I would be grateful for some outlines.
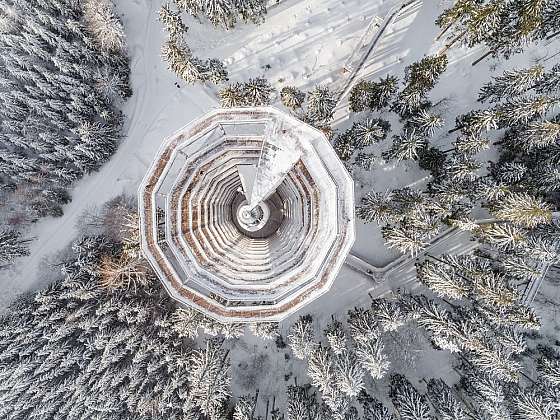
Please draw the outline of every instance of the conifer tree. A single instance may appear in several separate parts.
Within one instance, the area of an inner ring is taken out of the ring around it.
[[[335,320],[328,324],[324,331],[324,334],[332,350],[336,355],[340,355],[343,351],[347,349],[347,338],[342,325],[339,321]]]
[[[451,388],[440,379],[432,379],[427,382],[427,394],[430,401],[434,406],[439,417],[446,420],[464,420],[468,419],[466,411],[461,403],[454,396]]]
[[[413,256],[417,255],[424,248],[430,244],[426,241],[423,234],[419,231],[413,228],[402,227],[402,224],[397,226],[384,226],[382,229],[382,235],[388,247],[397,249],[403,253],[407,253]]]
[[[541,199],[529,195],[525,193],[510,193],[505,198],[495,205],[493,212],[496,217],[510,221],[515,224],[531,228],[541,224],[549,223],[552,217],[552,212],[550,206]]]
[[[357,83],[351,90],[349,99],[350,109],[353,112],[359,112],[367,109],[379,111],[389,106],[390,102],[396,93],[398,88],[398,80],[395,76],[389,75],[376,82],[363,80]]]
[[[257,323],[253,323],[249,324],[249,328],[252,333],[256,336],[264,339],[271,340],[275,339],[280,336],[279,327],[277,323],[271,322],[259,322]]]
[[[425,137],[414,129],[406,130],[402,134],[393,136],[393,143],[390,149],[382,154],[385,159],[394,159],[398,161],[405,160],[414,160],[418,159],[421,152],[427,148],[427,141]]]
[[[366,222],[375,222],[380,224],[395,221],[397,220],[398,211],[392,201],[392,195],[390,192],[380,193],[372,191],[362,198],[361,205],[356,208],[356,213],[358,217]]]
[[[350,131],[353,143],[355,144],[357,148],[362,148],[377,143],[387,137],[387,133],[390,129],[390,124],[386,121],[379,119],[367,119],[362,121],[354,123],[351,128]]]
[[[333,118],[334,112],[334,108],[337,102],[333,93],[326,87],[318,86],[308,94],[307,102],[308,106],[308,117],[311,123],[320,127],[327,126]]]
[[[487,100],[491,102],[498,102],[505,98],[511,98],[522,94],[536,86],[542,80],[545,73],[543,65],[536,65],[527,69],[519,70],[505,71],[502,76],[493,78],[493,81],[486,84],[481,88],[479,95],[479,101],[483,102]]]
[[[425,110],[420,110],[417,114],[412,117],[408,122],[410,125],[424,135],[429,137],[433,136],[437,129],[443,126],[443,120],[440,115],[434,114],[429,112]]]
[[[377,157],[373,154],[361,152],[356,155],[356,156],[354,160],[354,164],[364,170],[369,171],[373,169],[375,165],[376,158]]]
[[[336,356],[334,365],[335,369],[335,382],[337,387],[345,394],[349,397],[356,397],[364,387],[364,383],[363,381],[365,372],[361,362],[355,352],[350,350],[344,350],[341,354]],[[370,362],[367,366],[371,366]],[[371,359],[366,361],[371,362]]]
[[[304,359],[310,356],[315,348],[313,325],[312,317],[309,314],[304,316],[300,316],[298,320],[292,326],[288,335],[289,344],[295,356],[300,359]]]
[[[432,419],[429,406],[425,399],[403,375],[396,374],[391,376],[391,382],[389,395],[399,415],[402,419],[413,420],[427,420]]]
[[[29,255],[27,243],[30,240],[21,240],[21,233],[17,232],[18,231],[4,229],[4,230],[0,232],[0,264],[1,262],[0,269],[7,267],[14,258]]]
[[[298,89],[291,86],[287,86],[281,89],[280,95],[283,105],[289,108],[294,111],[301,109],[304,103],[305,99],[305,93]]]
[[[364,415],[364,420],[396,420],[395,416],[389,411],[389,409],[376,399],[368,394],[363,390],[358,397],[358,400],[362,406]]]

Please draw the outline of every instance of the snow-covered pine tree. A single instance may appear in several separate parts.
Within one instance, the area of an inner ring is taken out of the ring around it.
[[[233,413],[233,420],[253,420],[256,403],[256,399],[252,396],[247,395],[240,398],[235,405]]]
[[[352,136],[350,130],[344,132],[337,135],[334,141],[334,149],[338,156],[342,161],[347,161],[351,158],[355,151],[355,147]]]
[[[396,93],[398,88],[398,78],[388,74],[385,78],[381,78],[378,82],[372,81],[367,81],[363,80],[354,85],[350,93],[349,102],[350,110],[353,112],[360,112],[367,109],[372,110],[379,111],[389,106],[392,99]]]
[[[432,379],[427,382],[427,395],[430,401],[436,410],[436,412],[441,419],[450,420],[467,420],[468,416],[467,412],[462,403],[455,397],[451,388],[441,379]]]
[[[453,145],[456,152],[460,154],[471,156],[475,155],[485,150],[488,150],[490,146],[490,142],[489,139],[488,139],[475,134],[471,135],[465,135],[459,136],[456,140]]]
[[[348,311],[348,321],[347,319],[350,335],[355,342],[366,342],[371,340],[375,340],[381,335],[381,331],[371,310],[357,307]]]
[[[254,323],[249,324],[249,328],[252,333],[256,336],[268,340],[273,340],[280,336],[279,326],[278,323],[272,322],[260,322]]]
[[[500,112],[495,108],[488,109],[470,111],[469,113],[456,117],[456,129],[460,129],[465,136],[478,136],[483,131],[487,131],[497,129],[500,123]]]
[[[527,69],[517,70],[505,71],[502,76],[494,77],[492,81],[484,85],[480,91],[478,100],[481,102],[488,100],[491,102],[498,102],[505,98],[511,98],[520,95],[533,88],[542,80],[545,73],[544,67],[538,64]]]
[[[314,339],[313,321],[311,315],[306,315],[304,316],[300,316],[298,320],[292,325],[288,334],[288,341],[291,349],[295,356],[300,359],[304,359],[310,356],[317,345]]]
[[[336,387],[342,391],[346,395],[351,398],[357,396],[364,387],[364,379],[365,371],[355,351],[346,349],[340,354],[335,356],[334,370]],[[371,362],[371,358],[366,361]]]
[[[375,166],[376,157],[374,154],[362,152],[359,152],[356,156],[353,163],[360,168],[366,171],[371,171]]]
[[[428,144],[426,138],[419,132],[414,129],[405,129],[402,134],[393,136],[393,143],[390,149],[382,153],[382,156],[386,159],[394,159],[398,161],[405,160],[417,160],[421,152],[426,149]]]
[[[274,91],[274,90],[268,81],[264,78],[260,78],[249,79],[249,81],[243,84],[242,90],[242,94],[245,99],[246,104],[252,106],[258,106],[269,105],[271,100],[271,95]]]
[[[455,299],[462,299],[468,296],[470,289],[468,284],[468,280],[458,273],[451,267],[444,264],[438,263],[429,259],[425,259],[422,263],[417,264],[416,268],[417,272],[417,278],[437,295],[441,297]]]
[[[390,124],[386,121],[379,119],[371,119],[369,118],[362,121],[355,122],[350,129],[350,134],[352,138],[352,141],[358,149],[372,145],[386,138],[387,134],[390,129]]]
[[[505,143],[526,152],[530,152],[534,150],[543,149],[557,144],[560,140],[560,121],[553,121],[544,120],[542,121],[532,121],[518,130],[513,130],[507,133],[504,139]]]
[[[430,407],[426,401],[425,397],[421,395],[409,381],[402,375],[398,374],[393,374],[391,378],[390,390],[389,395],[400,417],[407,420],[429,420],[433,419],[430,413]]]
[[[239,83],[234,83],[222,88],[219,92],[220,103],[222,107],[234,107],[243,106],[245,103],[245,99],[242,92],[242,85]]]
[[[399,216],[399,211],[393,202],[393,194],[388,191],[382,193],[371,191],[362,198],[361,205],[356,208],[356,213],[359,218],[366,222],[375,222],[379,224],[398,221]]]
[[[441,55],[428,56],[410,65],[405,68],[405,89],[421,92],[421,94],[425,94],[434,87],[441,74],[446,70],[448,62],[447,56],[444,54],[439,54]]]
[[[8,267],[13,260],[18,257],[29,255],[28,244],[29,240],[25,240],[21,238],[21,233],[13,230],[4,229],[4,230],[0,232],[0,269]]]
[[[93,35],[94,40],[100,49],[106,53],[122,53],[126,47],[124,29],[122,24],[114,11],[114,7],[110,0],[86,0],[81,3],[84,11],[84,21],[86,25],[86,29]]]
[[[0,47],[3,51],[0,66],[3,70],[0,94],[0,118],[4,123],[0,129],[1,151],[13,154],[17,152],[19,158],[28,159],[28,168],[23,170],[20,160],[4,160],[0,167],[1,185],[25,186],[28,194],[25,198],[31,219],[45,213],[60,214],[62,201],[53,192],[64,188],[84,174],[98,168],[115,149],[123,121],[117,106],[118,102],[132,94],[128,85],[129,65],[125,50],[122,26],[108,1],[89,2],[61,2],[57,0],[8,2],[3,0],[0,4],[2,10],[3,30]],[[81,138],[84,125],[101,128],[94,137]],[[15,195],[6,201],[18,201]]]
[[[542,118],[550,111],[560,104],[560,98],[544,95],[539,96],[535,96],[519,97],[511,99],[504,103],[497,106],[496,109],[500,119],[500,125],[501,127],[525,124],[536,118]]]
[[[396,420],[396,417],[391,413],[389,409],[376,399],[368,394],[363,390],[358,397],[359,402],[362,407],[364,416],[363,419],[366,420]]]
[[[442,127],[445,124],[441,116],[437,114],[435,114],[423,109],[416,114],[411,117],[407,122],[411,127],[416,129],[424,135],[429,137],[433,136],[437,129]]]
[[[396,225],[390,225],[382,227],[382,234],[386,244],[390,248],[395,248],[403,253],[407,253],[413,256],[417,255],[422,250],[428,246],[430,242],[427,242],[424,234],[417,229],[415,229],[411,226],[407,226],[402,224]]]
[[[390,366],[387,355],[383,353],[384,347],[383,342],[379,339],[377,340],[370,340],[365,342],[363,341],[357,343],[356,354],[361,367],[375,380],[383,378],[387,372]]]
[[[187,33],[188,27],[184,23],[181,17],[181,13],[172,9],[169,3],[162,5],[159,12],[159,20],[164,26],[171,40],[176,42],[181,39],[183,35]]]
[[[228,351],[222,348],[219,340],[215,339],[211,339],[206,342],[206,348],[194,351],[189,358],[190,369],[187,374],[191,391],[189,395],[190,401],[207,417],[218,420],[229,398],[230,394],[229,386],[230,380],[228,369],[229,366]]]
[[[287,395],[286,410],[286,420],[309,420],[322,418],[322,408],[317,403],[314,395],[309,393],[309,385],[305,386],[288,386],[286,394]]]
[[[290,86],[286,86],[281,89],[280,94],[281,100],[283,105],[289,108],[294,111],[298,110],[302,108],[305,100],[306,94],[302,91],[294,87]]]
[[[552,93],[560,91],[560,64],[555,64],[549,72],[546,72],[541,80],[537,84],[535,89],[539,94],[548,93]]]
[[[309,92],[307,97],[308,113],[307,117],[312,124],[321,127],[328,126],[333,117],[334,112],[334,108],[337,102],[334,93],[329,90],[328,87],[320,86],[316,86],[313,90]]]
[[[459,154],[455,154],[445,163],[444,170],[445,174],[454,182],[474,182],[477,178],[477,172],[482,168],[482,164],[471,156]]]
[[[334,354],[339,355],[345,350],[347,349],[347,338],[342,323],[334,319],[328,324],[324,331],[324,334]]]
[[[543,200],[537,197],[524,193],[510,193],[492,207],[492,211],[497,218],[507,220],[519,226],[531,228],[541,224],[545,224],[550,223],[552,216],[551,206]]]

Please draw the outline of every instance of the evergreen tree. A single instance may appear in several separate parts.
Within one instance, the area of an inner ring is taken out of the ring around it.
[[[311,355],[316,346],[314,340],[313,323],[312,318],[309,314],[304,316],[300,316],[298,320],[292,326],[288,335],[288,340],[293,353],[298,359],[305,359]]]
[[[387,357],[383,352],[384,347],[382,342],[379,340],[362,341],[358,342],[356,352],[357,357],[360,364],[365,371],[369,373],[372,378],[376,380],[382,378],[387,372],[390,365]]]
[[[373,169],[375,165],[376,156],[373,154],[361,152],[356,155],[356,156],[354,160],[354,164],[364,170],[369,171]]]
[[[398,88],[398,79],[394,76],[389,75],[376,82],[363,80],[357,83],[351,90],[349,99],[350,109],[353,112],[359,112],[367,109],[379,111],[389,106],[390,102],[396,93]]]
[[[511,193],[493,207],[493,212],[497,218],[508,220],[515,224],[531,228],[541,224],[549,223],[552,217],[552,212],[550,207],[547,203],[540,199],[529,195],[525,193]]]
[[[228,373],[228,352],[222,348],[220,342],[215,339],[211,339],[206,342],[206,349],[195,350],[189,358],[190,368],[187,375],[190,385],[191,392],[189,396],[189,402],[198,408],[207,417],[213,419],[221,418],[220,414],[224,409],[229,397],[229,385],[230,379]]]
[[[396,161],[418,159],[421,152],[427,148],[427,142],[426,138],[414,129],[406,130],[402,134],[393,136],[393,143],[390,149],[381,155],[386,159],[395,159]]]
[[[339,321],[334,320],[329,324],[328,324],[324,331],[324,334],[332,350],[336,355],[340,355],[341,353],[347,349],[347,338],[343,326]]]
[[[253,106],[261,106],[270,104],[271,99],[270,97],[274,90],[270,84],[266,79],[262,78],[254,78],[243,84],[242,94],[245,98],[246,103]]]
[[[363,381],[365,372],[361,362],[355,352],[350,350],[344,350],[341,354],[336,356],[334,365],[335,369],[335,381],[337,388],[349,397],[356,397],[365,386]],[[367,360],[369,366],[371,366],[371,359]]]
[[[0,264],[1,262],[0,269],[8,266],[14,258],[29,255],[27,243],[30,240],[21,240],[21,233],[11,230],[4,229],[4,230],[0,232]]]
[[[327,126],[333,118],[334,112],[334,108],[337,102],[333,93],[326,87],[317,86],[315,89],[308,93],[308,97],[307,101],[308,105],[308,117],[311,123],[320,127]]]
[[[386,121],[379,119],[367,119],[353,124],[350,130],[350,134],[353,142],[357,148],[362,148],[377,143],[387,137],[387,133],[390,129],[390,124]]]
[[[429,137],[433,136],[437,129],[443,126],[443,120],[440,115],[433,114],[425,110],[420,110],[417,114],[412,117],[408,122],[409,125],[417,130],[424,135]]]
[[[439,417],[440,418],[446,420],[464,420],[468,419],[466,411],[461,403],[455,397],[450,387],[440,379],[430,379],[427,384],[428,393],[427,394],[431,403],[433,404]]]
[[[120,53],[124,51],[126,45],[125,40],[124,29],[122,24],[114,12],[112,3],[108,0],[86,0],[83,2],[84,18],[87,30],[93,35],[94,40],[102,51],[108,53]]]
[[[493,81],[486,84],[481,88],[478,100],[482,102],[489,100],[492,102],[498,102],[505,98],[511,98],[522,94],[531,89],[541,81],[545,73],[543,65],[536,65],[527,69],[519,70],[505,71],[503,75],[498,77],[493,78]]]
[[[358,400],[362,406],[364,415],[364,420],[396,420],[395,416],[391,414],[388,408],[386,407],[380,402],[366,393],[365,391],[362,391],[358,397]]]
[[[304,103],[305,99],[305,93],[294,87],[290,86],[287,86],[281,89],[280,95],[283,105],[289,108],[294,111],[301,109]]]
[[[253,323],[249,324],[249,328],[252,333],[256,336],[265,339],[271,340],[275,339],[280,336],[279,327],[277,323],[271,322],[259,322],[257,323]]]
[[[391,382],[389,395],[400,417],[400,418],[408,420],[427,420],[432,419],[430,412],[430,408],[425,399],[404,376],[397,374],[391,376]]]
[[[100,236],[83,238],[73,243],[71,254],[61,264],[63,276],[45,289],[20,299],[3,316],[0,332],[0,357],[2,364],[0,395],[0,417],[8,419],[31,418],[51,419],[60,418],[71,419],[94,418],[114,419],[131,418],[196,418],[213,406],[212,402],[225,401],[229,380],[224,351],[214,342],[209,343],[207,349],[194,351],[170,328],[168,314],[175,306],[161,286],[153,282],[136,289],[104,289],[99,285],[98,266],[102,256],[120,250],[120,246]]]

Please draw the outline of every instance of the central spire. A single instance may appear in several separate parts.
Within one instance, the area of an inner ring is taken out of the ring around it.
[[[263,143],[257,166],[253,165],[237,165],[238,173],[241,179],[242,187],[249,207],[254,208],[272,195],[283,181],[289,172],[301,157],[302,152],[297,135],[290,131],[282,128],[281,123],[277,121],[273,121],[266,126]],[[292,140],[286,146],[286,136]]]

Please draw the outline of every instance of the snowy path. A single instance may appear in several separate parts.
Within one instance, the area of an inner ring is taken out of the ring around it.
[[[36,238],[31,245],[31,256],[20,260],[16,269],[2,273],[0,283],[5,292],[0,296],[0,305],[11,300],[15,294],[40,287],[43,280],[37,273],[44,268],[44,261],[67,246],[79,233],[80,219],[86,210],[100,205],[123,193],[135,193],[139,182],[163,139],[193,119],[218,105],[203,87],[178,88],[174,85],[175,79],[166,69],[160,58],[160,48],[163,35],[155,18],[160,2],[136,0],[127,6],[126,13],[123,17],[128,38],[130,54],[132,58],[131,80],[134,94],[123,107],[126,116],[125,134],[116,154],[100,170],[86,177],[76,184],[72,192],[72,202],[64,207],[64,215],[59,218],[45,218],[32,227],[29,235]]]

